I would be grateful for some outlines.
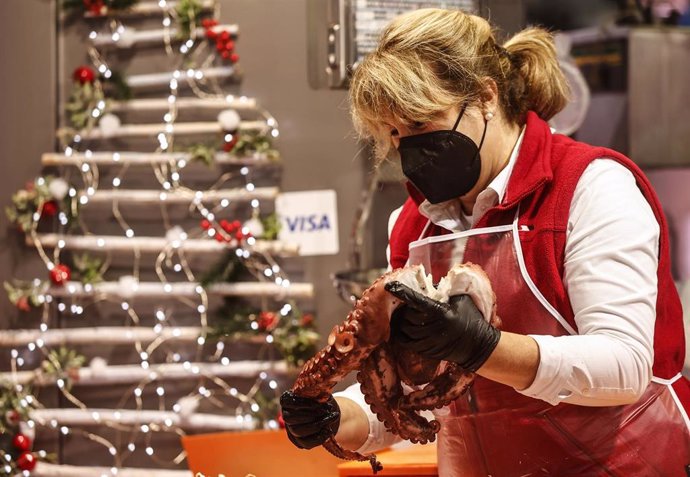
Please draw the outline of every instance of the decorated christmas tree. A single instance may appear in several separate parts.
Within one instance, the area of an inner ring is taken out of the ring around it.
[[[62,127],[57,132],[62,150],[43,154],[40,174],[14,195],[7,213],[15,229],[38,254],[45,265],[45,276],[21,277],[4,284],[10,300],[17,307],[16,329],[0,332],[0,347],[10,352],[10,363],[0,375],[0,475],[127,476],[188,475],[178,438],[188,433],[279,427],[277,396],[289,384],[297,367],[313,353],[318,340],[310,308],[313,285],[290,280],[284,269],[298,249],[277,240],[279,225],[274,208],[283,161],[273,143],[278,136],[278,122],[253,98],[241,96],[238,25],[218,24],[218,6],[212,1],[65,0],[61,3],[67,28],[87,27],[86,51],[70,52],[70,59],[84,54],[82,65],[71,71]],[[143,51],[167,60],[167,70],[144,71],[148,65],[131,61]]]

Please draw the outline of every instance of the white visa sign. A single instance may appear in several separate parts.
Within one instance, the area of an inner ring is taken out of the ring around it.
[[[276,212],[280,221],[281,228],[278,237],[280,241],[299,246],[299,254],[303,256],[338,254],[339,248],[336,192],[333,190],[317,190],[315,191],[291,192],[281,193],[276,200]]]

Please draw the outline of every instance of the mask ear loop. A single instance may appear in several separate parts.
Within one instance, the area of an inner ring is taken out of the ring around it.
[[[462,108],[456,121],[452,129],[454,132],[458,126],[460,121],[463,116],[467,105],[464,103]]]
[[[485,137],[487,130],[488,126],[488,122],[485,117],[484,119],[485,125],[478,149],[478,153],[481,150]]]

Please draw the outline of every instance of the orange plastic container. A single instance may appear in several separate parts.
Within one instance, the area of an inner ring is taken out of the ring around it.
[[[383,465],[383,470],[377,473],[375,477],[382,476],[419,477],[434,476],[438,476],[436,447],[435,443],[423,446],[413,446],[407,449],[383,451],[377,454],[378,459]],[[373,475],[370,465],[366,462],[346,462],[338,465],[339,477],[368,477]]]
[[[247,432],[217,433],[188,436],[182,437],[182,443],[187,453],[188,466],[195,476],[198,472],[206,477],[244,477],[251,475],[258,477],[364,477],[373,476],[369,462],[345,462],[336,458],[320,447],[309,450],[299,450],[288,440],[284,431],[256,431]],[[385,468],[376,476],[425,477],[438,475],[437,470],[436,445],[432,444],[424,446],[414,446],[406,449],[382,451],[376,454]]]
[[[216,433],[182,437],[182,444],[187,453],[187,459],[190,470],[195,474],[200,473],[207,477],[217,477],[221,475],[228,477],[245,477],[249,474],[259,477],[338,477],[337,465],[344,462],[336,458],[320,447],[310,450],[300,450],[289,441],[284,431],[256,431],[252,432]]]

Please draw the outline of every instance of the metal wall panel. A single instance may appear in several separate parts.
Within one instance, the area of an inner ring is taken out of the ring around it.
[[[678,166],[690,164],[690,120],[688,110],[690,102],[690,31],[683,29],[637,29],[631,31],[629,39],[630,62],[629,73],[629,128],[630,156],[638,164],[650,167]]]

